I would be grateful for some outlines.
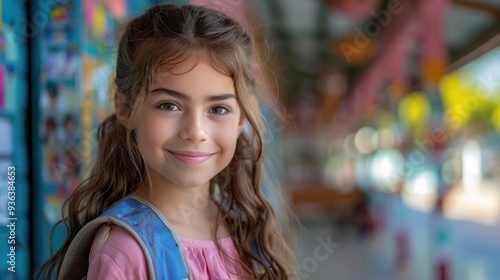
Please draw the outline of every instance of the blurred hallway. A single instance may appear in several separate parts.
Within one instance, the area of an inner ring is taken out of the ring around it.
[[[301,269],[297,279],[354,280],[429,280],[433,279],[466,280],[496,280],[500,274],[500,262],[498,255],[500,248],[500,240],[497,235],[500,227],[493,228],[472,223],[438,218],[431,214],[426,214],[406,208],[401,205],[390,205],[392,198],[386,198],[389,205],[383,215],[390,217],[395,207],[403,213],[400,221],[388,220],[386,224],[367,232],[344,220],[327,215],[311,215],[302,219],[306,232],[299,234],[299,249],[297,253],[297,259]],[[328,239],[332,242],[332,251],[325,256],[325,244],[329,244]],[[443,267],[444,263],[446,278],[442,277]]]
[[[83,180],[94,161],[97,149],[96,128],[113,110],[116,52],[122,29],[128,21],[153,5],[167,3],[204,5],[225,12],[241,23],[253,40],[259,68],[255,74],[268,101],[261,104],[266,123],[264,159],[272,181],[281,187],[306,228],[306,233],[298,232],[299,245],[296,252],[299,268],[298,279],[343,280],[500,280],[500,109],[500,0],[100,0],[0,0],[0,171],[0,240],[0,279],[23,279],[49,257],[49,232],[61,217],[60,211],[64,202]],[[12,166],[16,168],[16,274],[8,271],[9,237],[7,169]],[[57,249],[66,232],[57,227],[52,241]],[[263,191],[278,211],[282,210],[274,193]]]

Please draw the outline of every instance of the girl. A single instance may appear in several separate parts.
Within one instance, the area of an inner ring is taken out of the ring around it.
[[[100,125],[98,156],[89,178],[78,187],[66,202],[63,220],[67,228],[67,237],[62,247],[42,268],[45,279],[57,272],[60,279],[80,279],[86,275],[91,279],[289,279],[291,255],[273,210],[260,191],[264,125],[258,102],[259,97],[255,79],[255,61],[251,39],[235,21],[219,12],[196,6],[179,6],[166,4],[153,7],[129,23],[121,39],[118,50],[116,74],[115,112]]]

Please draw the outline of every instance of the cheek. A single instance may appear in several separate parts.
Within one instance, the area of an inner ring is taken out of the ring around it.
[[[221,147],[224,150],[228,153],[231,153],[230,157],[231,156],[233,155],[237,140],[239,134],[237,129],[227,129],[223,130],[218,130],[218,131],[215,135],[215,140]]]
[[[151,148],[161,144],[164,140],[169,138],[169,134],[172,133],[172,129],[166,129],[164,122],[159,121],[155,119],[142,119],[144,125],[140,125],[136,129],[136,135],[138,144],[144,146],[151,146],[148,148]]]

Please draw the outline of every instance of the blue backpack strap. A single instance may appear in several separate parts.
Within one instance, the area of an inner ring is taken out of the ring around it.
[[[184,253],[178,244],[177,239],[172,232],[153,209],[135,199],[128,198],[124,200],[107,210],[101,215],[84,226],[75,237],[69,247],[62,264],[58,279],[76,279],[80,280],[86,276],[88,268],[88,258],[93,240],[97,231],[103,224],[110,223],[116,224],[124,228],[131,233],[138,242],[144,252],[148,265],[149,275],[152,280],[157,279],[170,279],[175,280],[190,279],[190,273]]]
[[[189,273],[179,246],[171,230],[165,225],[156,212],[148,206],[135,199],[128,198],[117,205],[104,212],[100,217],[113,217],[125,223],[127,228],[134,236],[139,241],[138,237],[147,251],[144,251],[146,256],[150,258],[150,261],[153,265],[155,273],[157,279],[171,279],[175,280],[182,279],[189,279]]]

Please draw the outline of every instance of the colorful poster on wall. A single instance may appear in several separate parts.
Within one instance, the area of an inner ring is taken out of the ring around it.
[[[29,211],[30,204],[28,199],[31,191],[28,184],[29,162],[27,158],[28,139],[25,135],[27,119],[26,108],[29,101],[27,94],[27,43],[22,36],[25,26],[25,21],[27,15],[26,6],[27,1],[0,1],[0,130],[1,134],[0,142],[0,200],[0,236],[6,240],[0,243],[0,279],[29,279],[30,258],[29,233],[28,229],[31,222]]]

